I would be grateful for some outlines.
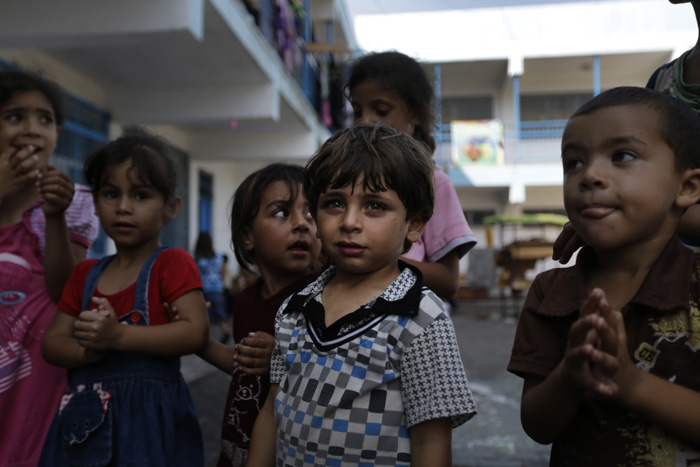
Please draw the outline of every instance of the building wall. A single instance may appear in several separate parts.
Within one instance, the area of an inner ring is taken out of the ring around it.
[[[38,72],[60,84],[65,90],[99,107],[105,107],[107,89],[69,66],[41,51],[30,49],[17,50],[13,49],[0,49],[0,58],[28,71]]]

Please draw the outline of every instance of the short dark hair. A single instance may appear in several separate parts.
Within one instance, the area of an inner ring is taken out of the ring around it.
[[[431,153],[435,152],[436,146],[434,131],[436,117],[434,103],[435,98],[433,87],[423,67],[412,57],[396,51],[386,51],[388,52],[372,53],[364,56],[359,59],[351,66],[349,78],[345,87],[345,93],[349,99],[354,87],[364,82],[376,80],[386,89],[396,92],[421,122],[415,126],[413,136],[428,145]]]
[[[22,71],[9,70],[5,71],[0,71],[0,107],[17,94],[26,92],[37,91],[42,93],[50,103],[53,109],[55,120],[57,125],[62,125],[65,117],[65,106],[63,93],[58,85],[54,82],[45,78],[37,73]]]
[[[666,143],[673,151],[675,155],[675,167],[677,171],[700,167],[700,117],[688,104],[667,94],[645,88],[629,86],[621,86],[606,91],[592,98],[575,111],[571,118],[589,114],[604,108],[623,105],[641,105],[646,107],[657,114],[658,128],[659,133]]]
[[[99,148],[91,154],[85,162],[84,175],[86,182],[93,192],[97,192],[113,168],[117,165],[131,159],[132,165],[130,169],[145,182],[152,184],[168,200],[175,196],[177,179],[175,167],[170,154],[170,149],[166,142],[160,138],[138,129],[129,129],[120,137]]]
[[[281,181],[287,184],[290,196],[288,202],[290,204],[294,203],[301,192],[299,188],[303,179],[303,168],[298,165],[279,163],[273,163],[251,174],[239,185],[232,197],[230,222],[231,228],[231,239],[235,256],[240,266],[248,272],[253,272],[251,267],[255,265],[254,254],[246,249],[243,244],[243,238],[259,211],[262,194],[267,187],[274,182]]]
[[[194,254],[195,259],[201,258],[213,258],[217,255],[214,250],[212,236],[207,232],[200,232],[195,245]]]
[[[364,189],[374,192],[382,192],[390,189],[395,191],[406,209],[406,220],[417,218],[427,222],[432,215],[434,207],[434,188],[432,162],[430,152],[425,144],[382,123],[374,125],[361,125],[337,132],[327,140],[308,162],[304,171],[304,193],[309,203],[312,214],[316,218],[319,198],[326,190],[353,186],[362,177]],[[410,241],[403,246],[410,248]]]

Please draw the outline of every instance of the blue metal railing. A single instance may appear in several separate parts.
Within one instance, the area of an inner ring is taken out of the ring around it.
[[[311,41],[310,2],[306,0],[302,2],[306,13],[304,18],[296,18],[296,36],[287,46],[294,49],[294,53],[302,53],[302,58],[296,62],[293,69],[287,69],[321,119],[322,111],[319,68],[313,55],[304,51],[303,43]],[[256,11],[251,11],[255,18],[256,24],[272,48],[279,52],[279,46],[277,42],[277,30],[279,26],[276,22],[276,17],[278,13],[276,9],[276,0],[260,0]]]
[[[567,120],[544,120],[540,121],[523,121],[519,122],[519,136],[514,124],[506,124],[505,134],[509,138],[518,138],[522,140],[553,139],[557,139],[561,138]],[[450,123],[440,124],[440,136],[441,142],[451,142],[451,130]]]
[[[567,120],[544,120],[542,121],[524,121],[520,122],[520,139],[558,139],[562,136]]]

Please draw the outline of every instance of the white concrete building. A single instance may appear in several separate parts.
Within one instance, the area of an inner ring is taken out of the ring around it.
[[[131,0],[109,1],[73,0],[4,0],[0,5],[0,66],[39,71],[60,84],[70,96],[69,111],[55,159],[77,179],[84,159],[96,145],[121,134],[123,128],[135,124],[166,138],[176,150],[181,192],[187,200],[178,219],[167,228],[166,239],[169,244],[191,249],[200,228],[210,229],[217,250],[231,253],[228,225],[228,201],[241,180],[248,174],[273,160],[303,163],[330,134],[319,116],[318,62],[305,49],[312,34],[341,48],[355,49],[353,30],[345,5],[341,0],[284,1],[289,14],[293,2],[307,9],[296,17],[296,37],[289,35],[286,66],[275,46],[273,1],[260,1],[259,28],[242,0]]]
[[[618,0],[596,1],[499,0],[485,1],[464,0],[427,2],[408,0],[399,4],[385,0],[359,0],[354,6],[356,35],[359,46],[366,51],[397,50],[417,58],[439,77],[436,81],[442,108],[442,143],[436,152],[436,160],[446,166],[481,245],[485,244],[486,237],[479,220],[489,214],[514,214],[538,212],[563,212],[562,173],[560,162],[560,138],[566,119],[584,101],[600,91],[621,85],[644,86],[654,70],[692,47],[697,39],[698,31],[691,4],[676,5],[660,0]],[[505,164],[454,167],[451,158],[449,124],[452,119],[498,119],[505,128]]]
[[[487,285],[493,291],[500,269],[488,264],[497,250],[514,241],[541,238],[551,243],[561,229],[551,226],[495,225],[490,236],[482,220],[489,215],[515,215],[535,213],[564,213],[560,156],[560,139],[566,120],[584,101],[603,90],[622,85],[644,86],[654,70],[695,45],[698,30],[691,4],[674,5],[663,0],[489,0],[437,0],[433,2],[377,0],[358,0],[349,3],[355,18],[355,32],[359,46],[366,51],[397,50],[419,59],[434,76],[441,112],[440,143],[435,158],[446,169],[456,187],[463,208],[479,242],[476,249],[463,260],[461,268],[469,285]],[[498,120],[504,127],[504,163],[500,165],[455,165],[452,156],[450,122],[454,120],[482,120]],[[537,272],[557,265],[550,259],[538,260],[525,276],[532,279]],[[533,261],[525,259],[516,269],[530,268]],[[547,256],[546,247],[533,247],[541,257]],[[486,247],[491,239],[494,251],[476,251]]]
[[[241,0],[123,0],[116,2],[81,0],[3,0],[0,4],[0,66],[43,71],[67,90],[73,112],[63,131],[56,158],[75,174],[94,145],[119,135],[125,126],[139,125],[167,138],[176,149],[183,193],[188,200],[178,220],[168,228],[166,243],[190,249],[201,227],[211,230],[217,250],[229,252],[228,201],[243,177],[271,161],[303,163],[330,134],[319,107],[318,64],[330,55],[306,51],[398,50],[418,58],[435,74],[441,109],[441,142],[435,160],[448,170],[481,247],[488,243],[482,222],[484,215],[563,211],[559,142],[564,122],[577,106],[596,92],[620,85],[644,85],[653,70],[694,45],[698,32],[691,5],[673,5],[663,0],[598,0],[594,1],[506,0],[283,0],[283,6],[302,5],[308,13],[296,17],[297,35],[283,60],[274,46],[276,39],[271,10],[277,0],[246,1],[261,6],[257,24]],[[472,119],[496,119],[504,125],[505,164],[455,167],[451,161],[449,122]],[[509,243],[515,232],[506,231],[502,240]],[[555,237],[556,228],[545,233]],[[498,247],[501,236],[494,235]]]

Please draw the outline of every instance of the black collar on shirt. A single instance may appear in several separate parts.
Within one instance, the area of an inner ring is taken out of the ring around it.
[[[399,266],[401,273],[376,300],[339,319],[326,328],[325,321],[325,310],[322,304],[315,299],[335,274],[334,266],[329,268],[303,290],[293,295],[284,311],[286,313],[299,312],[303,314],[309,327],[313,328],[310,333],[317,347],[322,350],[327,350],[350,340],[367,328],[375,325],[387,315],[414,316],[418,314],[423,286],[422,274],[419,269],[399,259]],[[415,277],[415,283],[402,295],[393,300],[387,294],[394,288],[406,267]]]
[[[639,289],[629,303],[657,310],[661,312],[670,312],[687,307],[690,296],[690,287],[694,264],[695,253],[684,245],[675,235],[664,248],[651,268]],[[585,272],[595,260],[594,251],[589,247],[584,247],[579,253],[575,266],[557,271],[551,290],[556,291],[545,297],[535,313],[553,316],[563,316],[578,311],[588,296],[586,288]]]

